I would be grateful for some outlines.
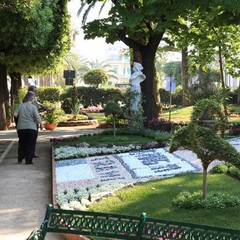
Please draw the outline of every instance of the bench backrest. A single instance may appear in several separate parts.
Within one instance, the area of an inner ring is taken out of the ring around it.
[[[207,239],[230,240],[240,240],[240,230],[216,227],[185,223],[174,221],[170,221],[153,218],[147,218],[145,212],[139,217],[115,214],[95,212],[79,211],[56,209],[49,205],[46,212],[45,219],[39,230],[32,234],[32,237],[27,238],[30,240],[39,239],[39,240],[44,239],[47,232],[64,233],[91,236],[105,237],[115,239],[135,239],[139,240],[152,239],[192,239],[203,240]],[[38,238],[34,238],[33,236],[38,234]]]

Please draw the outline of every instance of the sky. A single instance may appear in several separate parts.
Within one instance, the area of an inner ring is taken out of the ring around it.
[[[68,8],[71,15],[71,20],[73,28],[75,28],[79,31],[79,35],[77,37],[74,46],[75,47],[71,50],[79,54],[80,56],[89,60],[93,60],[93,61],[97,59],[100,61],[102,61],[106,60],[106,51],[107,47],[112,45],[106,43],[104,38],[96,38],[92,40],[84,40],[84,36],[83,32],[81,28],[81,18],[77,17],[77,13],[80,7],[80,1],[78,0],[73,0],[68,3]],[[94,18],[98,18],[98,16],[100,5],[99,5],[94,9],[92,9],[90,13],[88,18],[89,20],[93,20]],[[107,9],[105,6],[105,11],[100,15],[103,16],[107,15]],[[122,42],[123,47],[125,46]]]
[[[97,58],[99,61],[103,61],[107,59],[106,53],[106,49],[112,45],[106,43],[104,38],[96,38],[92,40],[84,40],[84,36],[83,32],[81,28],[81,17],[77,17],[77,13],[80,7],[80,1],[78,0],[71,0],[68,4],[68,8],[71,15],[71,17],[72,27],[77,29],[79,32],[79,34],[76,39],[74,49],[73,47],[71,51],[78,53],[81,57],[90,61],[95,61]],[[92,9],[88,17],[89,20],[91,21],[98,17],[101,4],[100,2],[95,9]],[[181,55],[176,53],[170,52],[168,54],[168,60],[171,61],[180,61],[181,59]],[[107,16],[107,13],[109,9],[105,6],[102,12],[100,17],[104,17]],[[124,43],[120,42],[115,43],[125,48],[127,47]]]

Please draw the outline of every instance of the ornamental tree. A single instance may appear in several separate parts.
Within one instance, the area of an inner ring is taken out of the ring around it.
[[[215,160],[219,160],[228,162],[239,168],[240,166],[240,154],[230,143],[219,136],[215,134],[213,130],[207,127],[201,126],[194,124],[190,124],[181,128],[175,133],[172,139],[170,150],[171,153],[181,148],[188,149],[195,153],[202,163],[203,171],[203,183],[202,190],[203,198],[207,198],[207,179],[208,165]]]
[[[90,70],[86,73],[83,75],[83,80],[85,84],[91,85],[96,87],[97,89],[99,85],[102,84],[106,83],[108,81],[109,77],[104,69],[99,68],[95,68]]]
[[[216,119],[217,123],[218,124],[222,125],[224,121],[224,115],[221,109],[221,105],[215,100],[211,99],[209,100],[203,99],[198,102],[194,107],[192,112],[190,124],[181,128],[177,130],[172,139],[170,147],[170,151],[171,153],[181,148],[185,148],[190,150],[195,153],[202,163],[203,171],[203,198],[207,198],[207,174],[208,168],[211,162],[215,160],[219,160],[228,162],[232,164],[237,167],[240,167],[240,153],[227,141],[215,133],[215,129],[202,125],[201,120],[204,118]]]
[[[117,103],[113,101],[109,101],[105,107],[104,106],[104,110],[105,116],[111,116],[113,120],[113,128],[114,138],[116,135],[116,120],[117,116],[121,116],[122,114],[122,110],[118,103]]]

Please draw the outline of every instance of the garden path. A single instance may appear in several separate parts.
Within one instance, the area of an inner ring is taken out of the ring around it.
[[[40,131],[39,134],[37,146],[37,152],[40,156],[40,158],[36,158],[33,165],[17,164],[17,136],[15,128],[5,131],[0,131],[0,204],[0,240],[25,240],[30,235],[31,231],[40,226],[44,218],[47,204],[52,203],[51,188],[51,153],[51,145],[49,141],[50,137],[67,136],[85,134],[99,130],[76,127],[72,128],[57,128],[56,131]],[[62,236],[55,234],[48,234],[46,240],[63,240]]]

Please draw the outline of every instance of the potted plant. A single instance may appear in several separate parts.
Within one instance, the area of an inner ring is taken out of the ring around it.
[[[45,112],[44,117],[44,128],[47,130],[54,130],[57,126],[58,121],[59,117],[58,116],[57,111],[54,107],[54,109],[50,109]]]

